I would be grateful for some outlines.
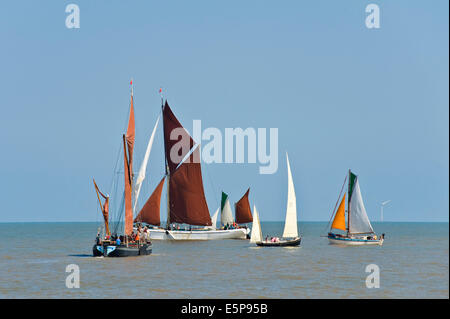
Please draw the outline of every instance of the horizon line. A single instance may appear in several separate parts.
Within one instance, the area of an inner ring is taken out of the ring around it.
[[[0,221],[0,224],[13,223],[102,223],[104,222],[96,221]],[[377,220],[379,221],[372,221],[372,223],[449,223],[449,221],[416,221],[403,221],[399,220],[393,221],[381,221]],[[300,222],[318,222],[323,223],[327,222],[328,223],[330,221],[318,220],[307,220],[305,221],[297,221]],[[284,222],[284,220],[261,220],[261,222]],[[248,224],[252,224],[250,223],[245,223]]]

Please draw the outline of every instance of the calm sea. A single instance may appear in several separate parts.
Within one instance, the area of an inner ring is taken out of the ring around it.
[[[145,257],[115,258],[91,257],[93,243],[98,225],[93,223],[0,223],[0,298],[332,298],[449,298],[449,223],[372,223],[378,233],[387,233],[383,247],[342,247],[329,245],[327,238],[320,237],[324,232],[327,223],[305,222],[298,225],[303,237],[301,248],[257,248],[245,240],[232,240],[197,242],[174,242],[154,241],[153,254]],[[80,289],[66,289],[66,267],[70,264],[78,264],[80,271]],[[366,289],[366,266],[370,264],[377,264],[380,270],[380,288]],[[283,222],[262,222],[263,235],[281,235]]]

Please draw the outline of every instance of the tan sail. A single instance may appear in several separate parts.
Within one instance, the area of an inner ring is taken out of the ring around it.
[[[131,96],[130,104],[130,108],[128,125],[126,135],[126,139],[128,151],[129,167],[130,174],[132,174],[133,153],[135,140],[135,118],[134,114],[133,97],[133,93]]]
[[[345,197],[346,195],[344,194],[343,198],[339,206],[332,224],[331,228],[343,230],[345,231],[346,230],[345,219]]]
[[[249,223],[253,221],[253,219],[250,207],[249,198],[248,200],[249,192],[250,188],[249,188],[242,198],[236,203],[235,204],[235,215],[236,223],[240,224]]]
[[[155,225],[160,226],[160,204],[161,196],[165,179],[165,176],[160,182],[139,213],[133,222],[143,222],[151,225]]]
[[[131,95],[130,109],[130,113],[127,130],[126,134],[123,135],[124,153],[124,167],[125,191],[125,227],[124,231],[125,235],[131,235],[133,228],[132,196],[132,165],[133,153],[135,138],[135,124],[133,102],[133,95]]]

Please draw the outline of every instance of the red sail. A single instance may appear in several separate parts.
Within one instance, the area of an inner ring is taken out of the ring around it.
[[[129,166],[130,174],[132,174],[133,152],[135,140],[135,119],[134,112],[133,99],[133,95],[131,95],[130,108],[128,125],[126,135],[127,148],[128,150]]]
[[[169,172],[173,173],[179,164],[189,152],[195,144],[194,141],[175,116],[166,101],[163,111],[164,136],[165,148],[165,152],[166,158],[169,168]]]
[[[130,168],[126,148],[126,138],[124,134],[123,138],[124,154],[124,182],[125,186],[124,190],[125,210],[125,235],[131,235],[133,226],[132,202],[131,191],[132,191],[131,184],[132,182],[130,172]]]
[[[212,224],[204,192],[201,170],[201,164],[198,162],[194,163],[194,158],[199,158],[199,148],[197,148],[189,157],[186,161],[182,163],[170,177],[169,190],[170,222],[180,223],[184,223],[192,225],[196,225],[211,226]]]
[[[250,188],[249,188],[242,198],[236,203],[235,204],[235,211],[236,223],[241,224],[245,223],[249,223],[253,221],[252,213],[251,212],[250,205],[248,197]]]
[[[124,150],[124,160],[125,194],[125,235],[131,235],[133,228],[132,197],[132,169],[133,151],[135,139],[135,124],[133,102],[133,95],[131,95],[130,112],[127,130],[126,135],[123,136]],[[127,149],[128,151],[128,157],[127,154]]]
[[[138,215],[133,222],[143,222],[151,225],[155,225],[160,226],[160,201],[164,183],[165,176],[160,182],[141,210]]]

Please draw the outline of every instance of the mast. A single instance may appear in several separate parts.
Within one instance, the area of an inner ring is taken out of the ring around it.
[[[125,211],[124,234],[129,236],[133,230],[133,207],[132,209],[133,170],[132,166],[133,160],[133,152],[135,140],[135,123],[133,101],[133,92],[132,79],[130,82],[131,88],[131,92],[130,107],[128,124],[126,134],[123,134],[124,160],[124,180],[125,188],[124,186],[125,202]]]
[[[348,193],[349,191],[348,198],[348,209],[347,214],[348,214],[347,231],[347,236],[349,235],[350,231],[350,207],[351,193],[350,195],[351,189],[350,190],[351,184],[351,171],[349,168],[348,181]]]

